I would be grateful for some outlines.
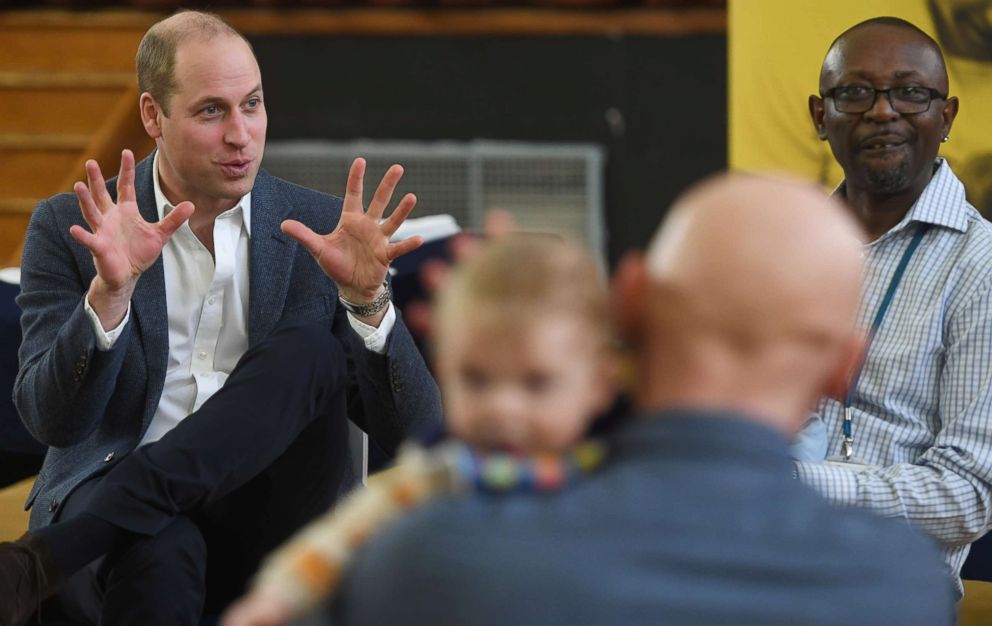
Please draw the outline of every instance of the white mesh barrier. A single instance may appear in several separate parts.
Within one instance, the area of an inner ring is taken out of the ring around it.
[[[270,173],[305,186],[342,196],[350,163],[357,156],[366,157],[368,164],[365,187],[366,203],[387,168],[395,162],[404,165],[405,174],[394,196],[394,202],[406,192],[415,192],[419,200],[414,216],[450,214],[466,229],[479,229],[486,210],[501,209],[513,214],[523,229],[557,233],[584,241],[602,257],[605,252],[603,200],[603,150],[597,146],[588,144],[543,144],[476,141],[465,143],[443,142],[430,143],[378,141],[362,141],[342,143],[321,141],[274,141],[267,144],[263,165]]]

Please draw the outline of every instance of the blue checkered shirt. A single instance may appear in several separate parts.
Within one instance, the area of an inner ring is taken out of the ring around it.
[[[885,516],[901,516],[940,541],[950,570],[962,592],[959,572],[972,543],[988,529],[992,504],[992,227],[966,199],[964,187],[946,162],[938,158],[939,167],[927,187],[900,223],[865,248],[865,281],[858,319],[866,330],[877,311],[896,268],[920,222],[932,224],[912,258],[868,354],[853,400],[854,459],[865,465],[796,463],[798,477],[835,504],[865,507]],[[826,427],[828,458],[842,458],[843,404],[835,399],[823,399],[816,412]]]

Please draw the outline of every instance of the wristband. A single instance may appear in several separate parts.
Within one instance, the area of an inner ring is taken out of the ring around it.
[[[388,282],[383,281],[383,290],[372,302],[365,304],[359,304],[351,302],[339,294],[339,302],[350,313],[358,317],[372,317],[386,308],[391,301],[392,293]]]

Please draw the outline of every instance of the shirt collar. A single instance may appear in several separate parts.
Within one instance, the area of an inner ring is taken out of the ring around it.
[[[922,193],[901,221],[888,232],[893,232],[905,229],[911,222],[919,222],[942,226],[966,233],[968,225],[968,214],[959,208],[966,202],[964,185],[956,176],[945,159],[938,157],[935,161],[936,171]],[[833,194],[843,198],[846,181],[842,181]]]
[[[153,187],[159,221],[175,207],[165,196],[160,184],[158,162],[159,153],[156,149],[153,159]],[[251,191],[243,196],[233,208],[223,213],[226,214],[233,214],[241,211],[243,224],[246,232],[250,237],[251,234]]]

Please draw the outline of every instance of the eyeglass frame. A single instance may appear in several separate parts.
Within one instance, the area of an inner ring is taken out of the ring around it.
[[[852,85],[841,85],[832,88],[820,94],[821,99],[829,98],[834,101],[834,106],[839,112],[849,114],[862,114],[873,109],[876,103],[878,95],[884,93],[889,102],[890,107],[895,111],[903,115],[913,115],[925,113],[929,111],[935,99],[947,100],[949,95],[932,88],[919,86],[906,86],[892,87],[885,89],[878,89],[870,86]],[[837,101],[835,94],[838,90],[851,88],[852,87],[858,87],[868,90],[872,93],[872,98],[867,108],[859,111],[843,111],[837,105]],[[926,108],[919,111],[911,111],[907,112],[898,110],[891,94],[892,90],[908,89],[906,88],[918,89],[927,91],[930,96],[927,102]]]

